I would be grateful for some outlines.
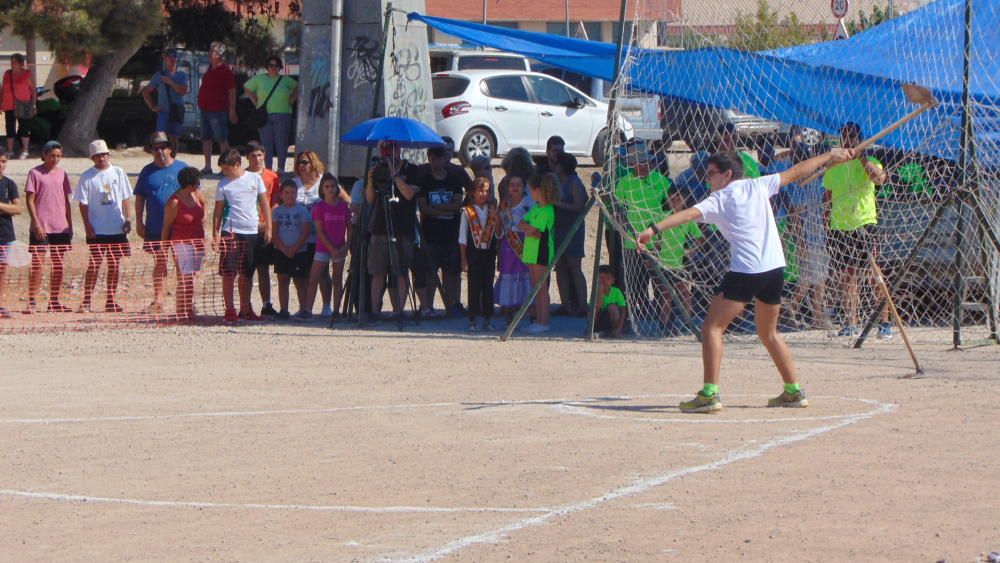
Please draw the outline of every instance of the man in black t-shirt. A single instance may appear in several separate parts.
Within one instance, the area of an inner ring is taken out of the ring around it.
[[[462,315],[460,300],[461,282],[461,265],[458,246],[459,214],[464,202],[465,191],[471,187],[471,179],[463,168],[449,165],[445,148],[438,147],[427,149],[428,163],[419,167],[411,183],[421,189],[417,199],[421,217],[421,235],[422,255],[425,260],[424,280],[414,281],[421,293],[421,301],[424,308],[423,313],[430,313],[433,293],[426,295],[428,283],[431,289],[436,285],[431,277],[436,277],[439,269],[443,274],[444,303],[451,314]],[[414,276],[419,277],[420,271]]]
[[[420,190],[411,184],[415,166],[401,159],[399,144],[384,141],[380,147],[383,160],[388,166],[390,186],[379,186],[389,191],[389,210],[396,240],[396,261],[391,260],[384,206],[386,202],[385,196],[377,194],[370,169],[365,189],[365,199],[373,206],[367,260],[368,271],[372,275],[371,290],[372,314],[377,315],[382,311],[382,297],[386,275],[391,273],[397,281],[398,294],[392,305],[398,322],[401,318],[409,290],[408,272],[413,262],[416,221],[416,197]]]
[[[9,247],[16,240],[12,217],[21,213],[22,209],[17,184],[12,180],[4,175],[8,160],[7,154],[0,152],[0,319],[11,319],[11,313],[4,307],[6,288],[5,278]]]

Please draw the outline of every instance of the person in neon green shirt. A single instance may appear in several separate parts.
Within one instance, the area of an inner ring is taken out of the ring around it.
[[[284,166],[290,141],[292,106],[296,101],[298,94],[298,85],[296,80],[289,76],[278,73],[283,67],[283,61],[277,56],[270,56],[266,61],[267,72],[253,77],[244,84],[245,93],[258,109],[266,103],[268,122],[258,129],[262,145],[265,149],[265,168],[276,171],[279,175],[284,172]],[[273,158],[277,156],[277,168],[272,168]]]
[[[628,309],[626,300],[621,290],[613,285],[615,281],[612,266],[604,264],[599,267],[598,282],[599,288],[597,306],[598,311],[595,321],[595,331],[605,338],[620,338],[623,331]]]
[[[625,160],[631,166],[630,173],[619,179],[615,187],[614,197],[625,205],[626,219],[633,232],[640,232],[662,215],[672,186],[670,180],[652,166],[652,156],[642,141],[629,145]],[[648,310],[649,300],[647,296],[650,279],[649,273],[645,267],[636,269],[634,273],[626,278],[625,292],[629,300],[637,310]],[[623,237],[623,247],[626,255],[637,248],[633,237]],[[648,244],[647,249],[653,251],[653,246]]]
[[[659,250],[658,254],[661,266],[667,268],[664,272],[668,282],[673,284],[688,315],[692,316],[691,295],[690,287],[687,281],[672,271],[684,269],[684,261],[689,251],[688,241],[704,238],[698,224],[690,222],[662,231],[658,242]],[[657,296],[660,307],[660,322],[665,326],[669,321],[673,303],[668,287],[664,287],[661,281],[657,279],[653,282],[657,289]],[[683,210],[686,202],[684,194],[676,190],[670,193],[668,201],[670,209],[666,216]]]
[[[868,268],[869,256],[876,252],[874,227],[877,223],[875,196],[876,186],[884,183],[887,177],[881,163],[872,157],[861,157],[829,168],[821,181],[826,191],[825,199],[830,203],[829,223],[830,227],[829,247],[834,286],[842,297],[842,307],[847,317],[847,321],[837,335],[856,337],[859,333],[859,271]],[[844,149],[851,149],[861,143],[861,127],[856,123],[848,122],[841,129],[841,142]],[[892,338],[892,328],[888,320],[888,310],[884,308],[878,334],[880,338],[887,339]]]
[[[528,183],[532,197],[536,204],[524,217],[518,225],[518,229],[526,234],[522,252],[522,260],[528,267],[533,287],[541,283],[554,255],[553,235],[555,220],[554,203],[559,201],[561,192],[558,180],[553,173],[532,175]],[[524,330],[530,334],[540,334],[549,331],[550,300],[547,279],[540,289],[535,299],[535,322]]]

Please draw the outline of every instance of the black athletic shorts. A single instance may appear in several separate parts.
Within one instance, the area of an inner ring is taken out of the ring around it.
[[[86,240],[91,255],[102,259],[107,258],[119,258],[131,256],[130,247],[127,235],[122,234],[116,235],[96,235],[92,238]]]
[[[780,305],[784,282],[784,268],[780,267],[769,271],[754,274],[742,273],[730,271],[726,273],[716,292],[728,300],[745,303],[749,303],[755,299],[763,303],[771,305]]]
[[[828,244],[830,256],[830,269],[842,269],[846,267],[855,268],[865,268],[869,261],[869,254],[876,256],[876,241],[874,235],[875,225],[870,224],[852,231],[830,230]]]
[[[306,250],[301,251],[291,257],[289,257],[275,248],[271,258],[271,262],[274,266],[275,273],[279,275],[285,275],[299,279],[308,278],[312,262],[310,255]]]
[[[221,236],[219,263],[219,274],[223,276],[234,276],[239,275],[252,276],[256,268],[255,253],[258,234],[238,234],[223,232]]]

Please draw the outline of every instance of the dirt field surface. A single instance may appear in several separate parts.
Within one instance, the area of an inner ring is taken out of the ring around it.
[[[917,346],[928,377],[902,380],[913,371],[901,346],[855,350],[836,345],[792,347],[811,403],[808,409],[766,409],[766,397],[780,392],[780,380],[760,346],[742,343],[727,348],[721,392],[726,408],[717,415],[681,415],[675,406],[701,386],[700,350],[695,342],[583,342],[578,339],[518,339],[507,342],[440,332],[399,333],[389,326],[365,331],[307,326],[260,325],[249,327],[192,327],[0,336],[0,531],[0,561],[218,560],[231,561],[709,561],[977,561],[1000,549],[1000,520],[997,516],[1000,352],[997,346],[945,352],[943,344]]]

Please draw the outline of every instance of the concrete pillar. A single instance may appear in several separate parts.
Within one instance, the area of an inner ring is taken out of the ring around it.
[[[303,3],[303,26],[301,56],[300,104],[296,144],[298,150],[313,150],[329,159],[334,151],[339,153],[338,164],[328,163],[328,169],[341,176],[363,177],[366,151],[363,147],[340,145],[337,151],[330,150],[339,139],[331,139],[331,119],[339,119],[341,135],[366,119],[386,115],[405,116],[419,120],[433,128],[433,102],[431,90],[426,25],[419,23],[407,23],[406,12],[416,11],[425,14],[424,0],[393,0],[392,24],[387,35],[383,78],[378,107],[372,112],[379,62],[386,0],[375,2],[343,2],[343,38],[341,44],[340,100],[330,101],[331,51],[335,42],[331,35],[330,20],[333,2],[328,0],[321,6],[309,2]],[[417,161],[423,161],[423,151],[413,151],[405,156]]]

